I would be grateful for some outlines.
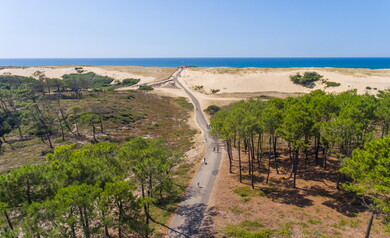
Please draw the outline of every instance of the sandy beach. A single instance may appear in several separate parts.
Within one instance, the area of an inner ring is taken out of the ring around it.
[[[269,98],[278,97],[297,96],[318,89],[336,93],[353,89],[357,89],[360,94],[366,93],[375,94],[380,90],[390,89],[390,69],[380,69],[376,70],[370,69],[336,68],[239,68],[217,67],[204,68],[202,67],[187,67],[182,73],[179,78],[180,82],[193,92],[199,100],[203,109],[212,104],[225,105],[243,99],[257,97]],[[33,76],[36,71],[43,71],[48,78],[61,78],[63,74],[77,73],[75,68],[80,67],[86,72],[93,72],[97,74],[111,77],[115,79],[115,82],[120,81],[126,78],[137,78],[141,80],[139,84],[144,84],[161,81],[167,79],[175,72],[177,68],[171,67],[149,67],[127,66],[47,66],[43,67],[10,67],[0,68],[0,75],[8,74],[26,76]],[[308,88],[295,84],[290,80],[289,76],[298,73],[310,72],[308,71],[314,71],[322,75],[324,79],[333,82],[340,83],[340,86],[334,87],[326,87],[325,83],[317,82],[315,88]],[[156,92],[162,95],[177,97],[184,96],[182,90],[169,82],[156,88]],[[212,94],[211,90],[217,90],[218,92]]]

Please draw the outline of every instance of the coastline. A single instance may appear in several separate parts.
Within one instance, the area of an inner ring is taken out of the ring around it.
[[[268,98],[294,96],[304,94],[319,89],[332,93],[337,93],[349,90],[356,89],[359,94],[367,93],[376,94],[381,90],[385,90],[390,88],[390,69],[370,69],[319,67],[283,68],[264,68],[250,67],[244,68],[222,67],[187,67],[180,76],[180,80],[188,86],[200,101],[201,105],[203,109],[212,104],[223,106],[242,99],[262,97],[266,99]],[[42,71],[48,78],[61,78],[63,74],[77,73],[76,68],[82,67],[83,72],[93,72],[97,74],[114,78],[114,83],[127,78],[137,78],[141,80],[138,84],[146,84],[161,81],[167,79],[176,71],[177,67],[154,67],[132,66],[88,66],[74,65],[72,66],[62,65],[56,66],[26,67],[0,67],[0,75],[16,75],[30,77],[37,71]],[[290,80],[289,76],[298,73],[310,72],[308,71],[314,71],[320,74],[329,81],[339,83],[341,86],[333,87],[327,87],[325,83],[317,82],[315,87],[311,88],[306,88],[300,85],[295,84]],[[170,83],[167,83],[155,88],[156,93],[174,97],[183,96],[176,87]],[[212,90],[218,91],[213,93]]]

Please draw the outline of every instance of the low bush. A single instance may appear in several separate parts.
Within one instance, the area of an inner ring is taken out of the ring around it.
[[[341,85],[340,83],[330,81],[327,81],[326,83],[325,81],[326,87],[337,87]]]
[[[125,79],[120,82],[117,83],[117,85],[122,86],[131,86],[136,84],[140,82],[140,79],[130,78],[126,79]]]
[[[211,105],[207,107],[204,111],[210,115],[213,115],[220,110],[220,107],[216,105]]]
[[[322,79],[323,76],[314,71],[312,72],[305,72],[303,76],[298,72],[296,75],[292,75],[290,76],[290,80],[297,84],[301,85],[305,87],[312,88],[315,86],[315,82],[321,79]]]
[[[148,91],[153,90],[153,87],[149,86],[141,86],[137,89],[142,90]]]

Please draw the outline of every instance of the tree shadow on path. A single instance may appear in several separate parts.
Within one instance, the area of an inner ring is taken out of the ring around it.
[[[180,206],[176,212],[176,214],[181,216],[185,218],[184,224],[183,224],[176,228],[178,230],[182,232],[183,233],[178,233],[172,234],[175,232],[169,232],[169,236],[167,237],[191,237],[198,236],[200,233],[200,227],[207,207],[205,204],[199,203],[197,204]]]

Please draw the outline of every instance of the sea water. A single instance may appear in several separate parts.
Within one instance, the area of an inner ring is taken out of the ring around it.
[[[379,69],[390,68],[390,57],[384,57],[380,58],[0,58],[0,66],[37,66],[60,65],[108,65],[131,66],[144,66],[167,67],[189,66],[208,67],[234,67],[238,68],[251,67],[278,68],[303,67],[325,67],[348,68],[360,68]]]

